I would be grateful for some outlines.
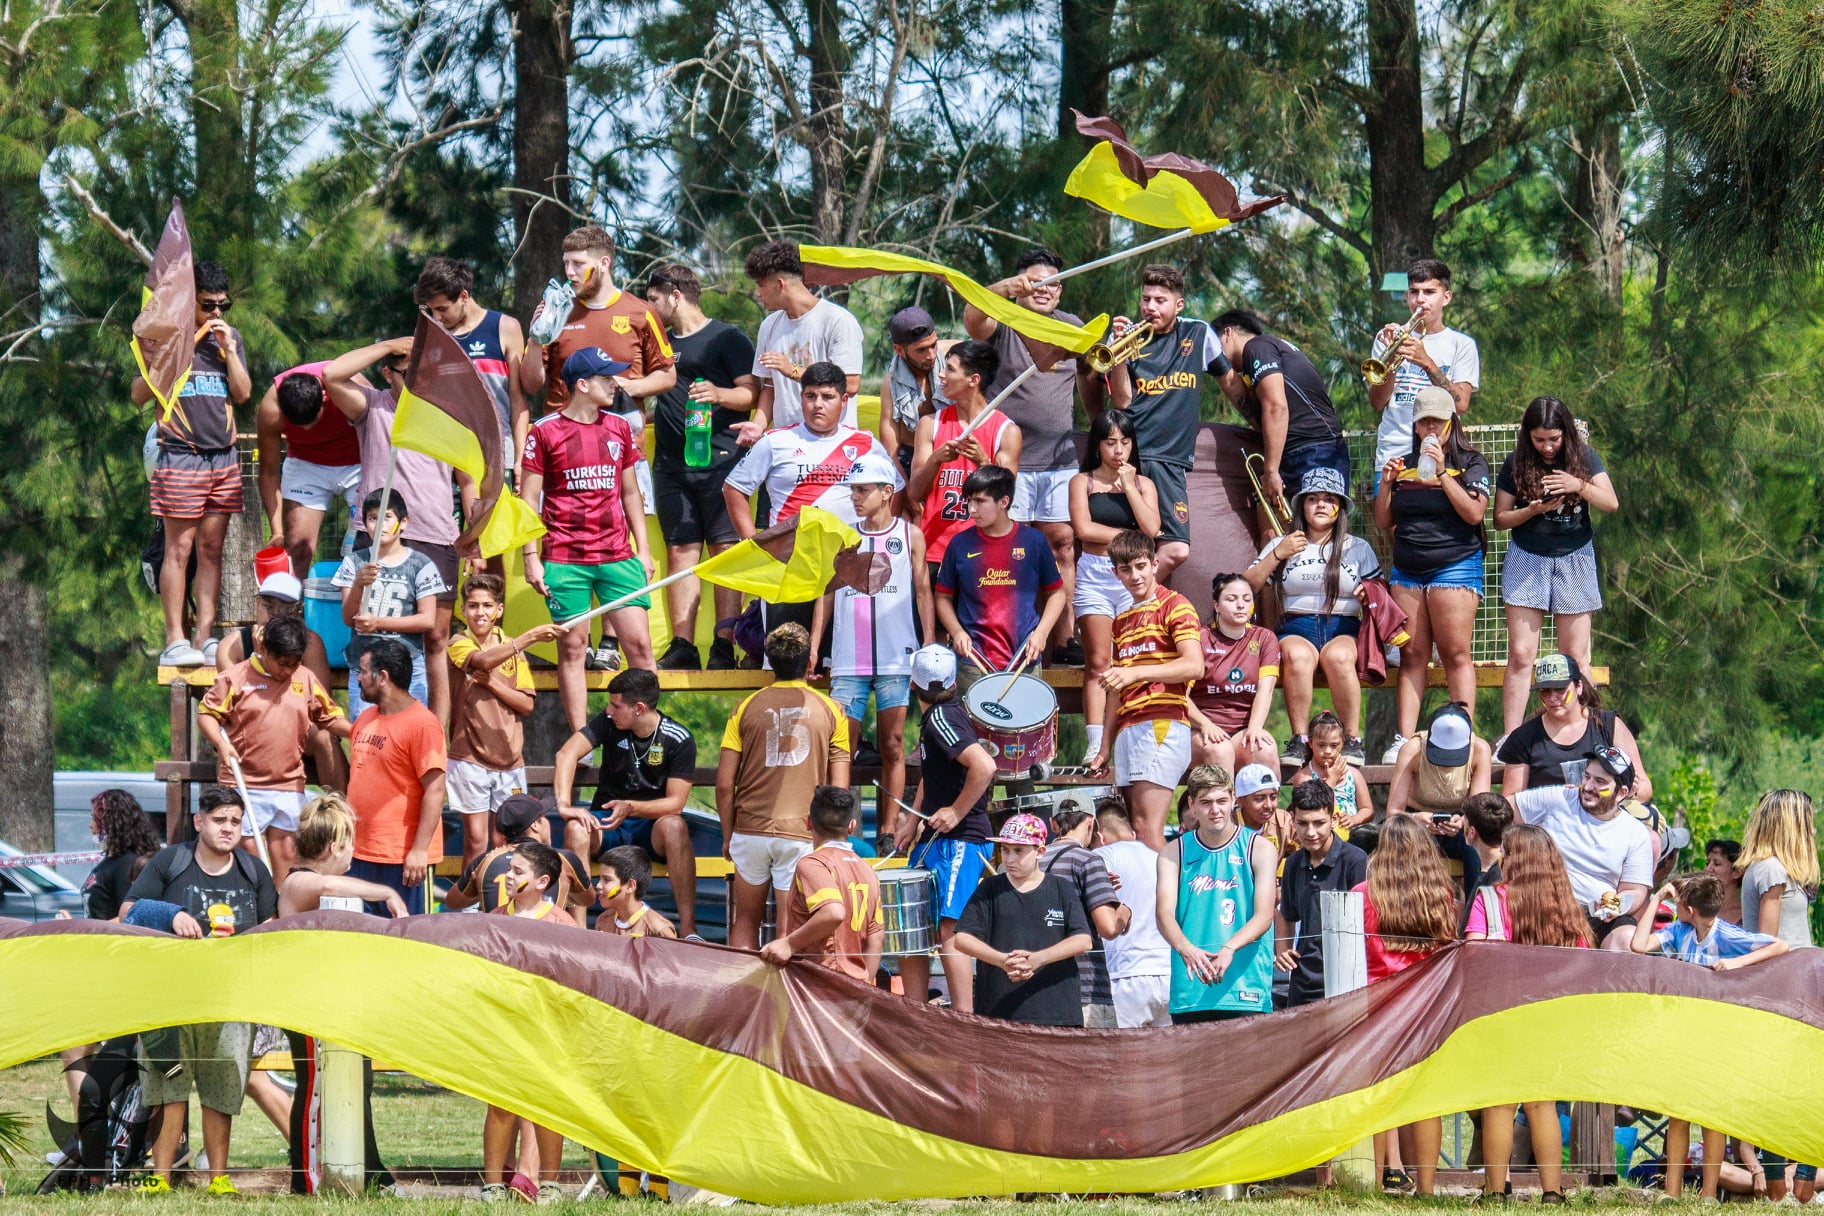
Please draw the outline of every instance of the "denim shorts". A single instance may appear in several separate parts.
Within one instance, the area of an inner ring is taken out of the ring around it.
[[[1333,639],[1340,636],[1357,637],[1360,627],[1360,617],[1351,615],[1294,614],[1282,617],[1277,634],[1283,640],[1289,637],[1301,638],[1320,651]]]
[[[1480,598],[1484,588],[1484,554],[1477,551],[1424,578],[1409,576],[1395,567],[1389,569],[1389,582],[1394,586],[1419,589],[1440,588],[1459,588],[1473,590]]]
[[[830,697],[852,721],[862,721],[866,714],[870,690],[872,690],[877,711],[904,708],[910,703],[910,678],[904,675],[850,676],[834,675],[830,681]]]

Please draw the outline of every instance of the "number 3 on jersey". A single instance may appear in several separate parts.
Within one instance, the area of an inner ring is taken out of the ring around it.
[[[967,522],[970,518],[967,500],[961,488],[946,488],[944,492],[943,502],[940,511],[940,517],[946,520]]]

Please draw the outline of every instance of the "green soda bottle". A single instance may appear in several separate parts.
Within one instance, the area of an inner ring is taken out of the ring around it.
[[[685,430],[685,463],[690,468],[703,468],[710,465],[712,457],[711,435],[712,431],[712,408],[710,403],[688,399],[686,405]],[[693,380],[693,390],[696,384],[706,383],[701,376]]]

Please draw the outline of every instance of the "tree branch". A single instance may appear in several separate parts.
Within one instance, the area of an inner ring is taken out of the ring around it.
[[[84,205],[92,218],[117,239],[127,246],[146,266],[150,267],[154,260],[153,255],[139,239],[122,227],[104,211],[91,193],[72,175],[66,173],[63,177],[64,184]]]
[[[1532,59],[1531,51],[1523,51],[1518,54],[1504,87],[1501,99],[1484,130],[1475,138],[1455,146],[1452,151],[1431,173],[1440,194],[1459,183],[1502,148],[1523,137],[1529,124],[1524,119],[1516,120],[1515,111]]]
[[[1314,205],[1309,203],[1291,187],[1272,185],[1256,177],[1252,187],[1258,195],[1283,194],[1294,208],[1305,215],[1332,235],[1342,240],[1372,263],[1372,248],[1368,240],[1359,233],[1345,226]]]
[[[1461,212],[1490,198],[1514,184],[1522,175],[1519,169],[1507,173],[1489,185],[1473,192],[1467,192],[1452,202],[1436,217],[1435,226],[1440,230],[1448,226]]]

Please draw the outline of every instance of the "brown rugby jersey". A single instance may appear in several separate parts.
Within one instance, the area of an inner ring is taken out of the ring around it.
[[[566,358],[577,350],[599,347],[614,360],[628,362],[629,368],[621,375],[632,380],[675,365],[675,357],[664,330],[644,301],[616,289],[607,304],[594,308],[578,300],[573,306],[566,323],[552,343],[543,348],[546,370],[545,412],[559,412],[569,401],[569,390],[559,374]]]
[[[243,774],[250,789],[303,791],[306,785],[303,753],[311,726],[323,726],[345,715],[311,671],[301,666],[287,679],[273,676],[257,654],[222,671],[198,708],[218,720],[239,755]],[[218,781],[225,785],[234,785],[233,771],[225,759],[218,763]]]
[[[739,753],[734,786],[734,831],[742,833],[804,840],[811,838],[804,823],[815,787],[829,783],[831,763],[849,758],[849,736],[846,715],[826,696],[801,681],[778,681],[745,699],[727,723],[720,747]]]
[[[1263,626],[1249,625],[1239,639],[1231,639],[1221,634],[1215,626],[1204,626],[1200,633],[1205,666],[1204,677],[1192,686],[1191,700],[1201,712],[1225,732],[1232,734],[1246,728],[1261,679],[1279,675],[1280,649],[1277,637]]]
[[[843,908],[843,917],[828,938],[799,953],[832,970],[872,983],[862,957],[870,933],[885,926],[878,874],[843,841],[827,842],[798,860],[792,887],[790,926],[802,925],[812,913],[834,901]]]
[[[1117,615],[1113,624],[1113,663],[1120,666],[1167,662],[1177,657],[1177,646],[1182,640],[1198,641],[1202,627],[1195,609],[1185,597],[1160,585],[1150,600],[1138,603]],[[1132,723],[1158,719],[1188,721],[1189,683],[1169,685],[1150,681],[1121,688],[1117,723],[1123,728]]]
[[[483,642],[466,632],[455,635],[448,644],[446,652],[451,669],[451,703],[448,757],[498,772],[520,768],[523,763],[523,722],[519,714],[502,702],[487,681],[471,680],[463,668],[476,652],[506,641],[506,635],[497,628],[493,637]],[[535,691],[529,664],[524,655],[516,654],[493,670],[527,693]]]

